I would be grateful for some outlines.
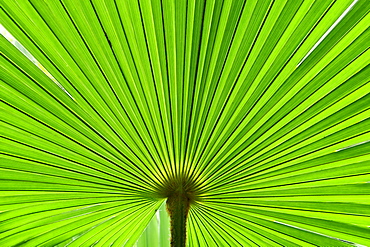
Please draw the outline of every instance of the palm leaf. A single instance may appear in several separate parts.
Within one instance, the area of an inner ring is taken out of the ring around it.
[[[162,219],[162,228],[156,225],[156,212],[180,185],[192,197],[187,222],[187,245],[192,246],[365,246],[370,244],[370,171],[370,128],[369,39],[370,3],[365,0],[243,1],[237,0],[185,1],[157,0],[123,1],[75,1],[16,0],[1,2],[1,23],[14,36],[13,43],[7,41],[5,31],[1,39],[1,77],[0,246],[146,246],[150,237],[162,244],[167,225]]]

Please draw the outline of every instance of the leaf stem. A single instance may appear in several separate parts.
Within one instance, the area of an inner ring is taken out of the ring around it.
[[[171,247],[186,247],[186,223],[189,210],[190,206],[190,201],[188,196],[186,192],[181,191],[177,191],[177,192],[169,196],[167,200],[166,207],[167,205],[167,210],[169,214],[171,222]]]

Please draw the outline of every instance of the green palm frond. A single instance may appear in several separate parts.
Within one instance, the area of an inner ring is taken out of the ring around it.
[[[59,0],[1,0],[1,23],[25,49],[23,53],[1,35],[0,135],[0,246],[157,246],[168,232],[163,208],[165,201],[172,221],[177,209],[185,212],[187,236],[182,236],[190,246],[370,246],[370,121],[369,44],[370,2],[365,0],[271,0],[267,1],[257,0],[121,0]],[[175,240],[174,246],[183,246]]]

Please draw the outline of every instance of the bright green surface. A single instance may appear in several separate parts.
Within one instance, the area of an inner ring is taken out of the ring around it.
[[[166,205],[167,204],[163,203],[149,223],[147,227],[138,240],[135,247],[158,246],[169,247],[170,245],[170,226],[169,224],[170,220],[168,215],[166,211]]]
[[[153,217],[164,201],[155,197],[157,187],[173,175],[186,174],[200,185],[200,201],[191,207],[188,220],[188,246],[349,246],[354,244],[370,245],[370,86],[369,79],[370,1],[360,0],[310,55],[300,64],[303,58],[353,1],[349,0],[257,1],[223,0],[150,0],[92,1],[0,0],[0,22],[74,98],[69,96],[1,35],[0,133],[0,246],[133,246],[140,236],[148,236],[137,243],[144,247],[150,237],[162,243],[163,235],[152,235]]]

